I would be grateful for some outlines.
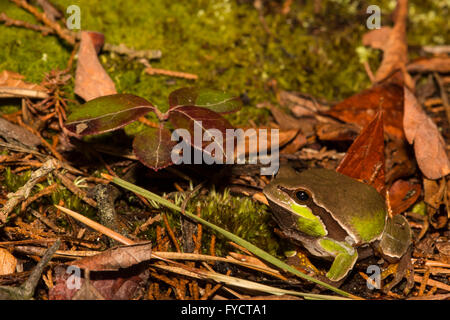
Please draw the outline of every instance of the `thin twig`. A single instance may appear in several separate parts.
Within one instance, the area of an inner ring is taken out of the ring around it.
[[[161,51],[159,50],[135,50],[131,48],[126,47],[124,44],[117,45],[106,43],[105,43],[103,47],[103,50],[116,53],[121,55],[125,55],[129,57],[131,59],[142,59],[142,58],[150,60],[156,59],[160,59],[162,55]]]
[[[51,221],[49,219],[39,212],[33,209],[30,209],[31,213],[45,224],[49,227],[55,232],[57,233],[61,233],[64,232],[64,229],[60,228],[57,226]]]
[[[446,90],[445,85],[441,77],[435,72],[433,74],[438,84],[440,90],[442,102],[443,106],[444,106],[447,117],[448,122],[450,125],[450,104],[448,98],[448,96]]]
[[[53,193],[58,186],[57,182],[52,184],[46,187],[31,197],[30,197],[23,202],[22,203],[21,208],[21,212],[25,211],[26,208],[33,202],[42,197],[50,194]]]
[[[31,191],[41,178],[46,177],[50,173],[56,169],[60,167],[58,162],[54,159],[50,159],[45,162],[42,167],[38,169],[32,173],[30,178],[19,190],[14,193],[8,195],[9,199],[5,205],[0,209],[0,222],[5,223],[7,218],[9,214],[14,208],[17,204],[28,197]]]
[[[182,72],[153,68],[148,68],[144,70],[146,71],[145,72],[151,75],[168,75],[166,76],[181,78],[193,80],[197,80],[198,76],[194,74]]]
[[[136,242],[123,236],[120,234],[86,217],[76,212],[66,208],[56,205],[54,206],[60,210],[79,221],[85,224],[95,230],[123,244],[128,245],[136,244]]]
[[[34,25],[25,21],[11,19],[3,13],[0,17],[0,22],[3,21],[8,26],[22,27],[28,29],[40,32],[46,35],[51,34],[55,34],[73,46],[82,38],[80,32],[74,32],[64,28],[56,22],[51,20],[46,14],[37,10],[36,8],[22,0],[9,0],[33,14],[38,20],[45,24],[45,26]],[[104,51],[113,52],[121,55],[125,55],[132,59],[142,59],[147,60],[160,59],[162,55],[161,50],[135,50],[126,46],[123,44],[116,45],[114,44],[106,43],[102,46]],[[148,62],[143,64],[147,66]]]
[[[86,192],[79,188],[68,178],[63,174],[57,171],[56,170],[55,174],[61,181],[62,184],[73,193],[84,201],[88,204],[95,208],[97,207],[97,202],[87,196]]]
[[[49,28],[49,27],[32,24],[26,21],[19,20],[13,19],[9,17],[3,12],[1,13],[0,14],[0,22],[4,22],[5,26],[9,26],[20,27],[40,32],[44,35],[52,34],[54,33],[53,29]]]
[[[46,26],[50,28],[55,31],[58,36],[63,39],[71,45],[75,45],[76,41],[75,35],[67,29],[63,29],[60,24],[49,19],[46,14],[41,12],[36,8],[23,0],[10,0],[20,7],[26,10],[32,14],[40,21]]]
[[[181,252],[181,248],[180,247],[173,231],[171,227],[167,218],[167,215],[164,213],[162,214],[163,220],[169,235],[176,248],[177,252]]]

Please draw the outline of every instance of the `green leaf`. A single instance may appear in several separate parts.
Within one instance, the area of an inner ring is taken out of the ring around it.
[[[169,96],[169,105],[171,109],[178,106],[195,106],[208,109],[220,113],[229,113],[237,111],[241,108],[242,104],[239,98],[223,92],[215,90],[191,87],[185,87],[171,92]]]
[[[65,128],[79,136],[83,136],[91,134],[98,134],[119,129],[145,115],[150,111],[155,111],[156,109],[152,104],[145,99],[131,94],[114,94],[97,98],[89,101],[79,107],[71,113],[65,125]]]
[[[141,163],[157,171],[158,170],[166,167],[172,164],[171,156],[171,152],[176,142],[171,141],[171,134],[168,129],[161,125],[159,128],[149,128],[142,131],[135,136],[133,143],[133,149],[135,154]]]

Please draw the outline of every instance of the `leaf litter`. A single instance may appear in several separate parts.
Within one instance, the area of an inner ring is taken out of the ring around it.
[[[178,232],[176,219],[153,219],[152,215],[161,213],[161,207],[144,199],[127,194],[112,204],[124,211],[135,210],[136,219],[120,218],[115,223],[127,224],[133,245],[111,248],[102,237],[109,232],[106,227],[100,231],[82,226],[73,219],[63,215],[50,204],[64,205],[90,216],[96,215],[95,203],[86,189],[108,181],[93,173],[100,166],[92,161],[94,156],[110,173],[121,175],[135,173],[136,165],[131,161],[108,156],[84,142],[76,140],[82,136],[105,134],[132,125],[141,126],[156,120],[139,120],[153,112],[159,123],[134,134],[133,153],[148,169],[154,189],[167,190],[167,184],[158,185],[160,176],[168,175],[183,193],[190,190],[186,180],[195,181],[196,176],[213,180],[217,174],[221,185],[231,188],[235,187],[223,177],[223,169],[213,173],[196,169],[173,166],[169,158],[171,127],[193,129],[194,122],[202,120],[204,132],[217,127],[222,132],[233,127],[226,115],[241,110],[240,100],[224,92],[188,86],[171,92],[168,98],[169,111],[165,113],[144,98],[118,93],[114,83],[97,58],[105,40],[103,34],[94,32],[61,33],[57,15],[53,22],[47,22],[46,27],[72,45],[78,43],[74,93],[87,102],[84,106],[75,105],[69,117],[65,116],[67,100],[63,94],[71,68],[48,75],[46,85],[27,83],[21,75],[5,70],[0,73],[0,97],[17,97],[26,108],[15,114],[3,116],[0,123],[1,146],[8,152],[0,157],[9,193],[2,189],[1,227],[7,237],[0,242],[0,274],[11,276],[21,267],[15,256],[15,250],[24,250],[21,241],[31,241],[29,249],[46,257],[24,284],[33,284],[32,290],[13,290],[9,287],[0,287],[0,294],[7,298],[31,298],[44,267],[54,257],[47,276],[42,277],[49,288],[46,299],[131,299],[136,298],[163,299],[252,297],[241,293],[229,291],[226,285],[202,282],[210,266],[188,260],[180,264],[186,277],[179,276],[162,260],[154,261],[151,247],[167,251],[173,250],[183,238]],[[392,26],[368,32],[362,39],[363,44],[383,51],[383,57],[371,87],[339,102],[330,102],[304,93],[276,90],[273,101],[261,102],[274,119],[267,125],[258,124],[251,128],[276,128],[280,130],[281,161],[297,168],[322,167],[330,168],[372,185],[385,197],[391,214],[406,216],[414,231],[414,246],[413,257],[416,287],[407,297],[398,291],[390,290],[387,297],[414,299],[446,299],[449,285],[449,243],[448,225],[450,193],[448,147],[448,124],[434,106],[445,106],[445,79],[441,81],[441,86],[427,96],[418,96],[418,77],[412,78],[410,72],[425,76],[429,73],[448,74],[448,56],[444,54],[408,61],[408,48],[406,40],[407,0],[399,0]],[[264,202],[264,197],[257,196],[259,188],[268,182],[267,178],[242,170],[229,181],[239,181],[238,196],[253,195],[253,199]],[[202,235],[202,229],[197,225],[192,234],[195,246],[194,261],[200,249],[209,250],[211,260],[215,255],[216,237]],[[82,270],[78,288],[67,287],[70,276],[66,271],[69,265]],[[145,242],[149,235],[132,231],[135,219],[143,220],[147,231],[151,231],[154,243]],[[78,156],[58,152],[61,143],[60,136],[70,142]],[[49,243],[62,239],[62,250],[43,250]],[[34,220],[23,219],[15,208],[20,207],[27,212],[33,212]],[[387,298],[379,293],[366,294],[361,288],[354,293],[370,298]],[[249,255],[248,260],[264,269],[266,264]],[[177,77],[177,73],[163,69],[159,74]],[[229,252],[243,261],[248,253]],[[45,171],[45,160],[55,164],[49,172]],[[34,14],[41,22],[48,9]],[[355,273],[348,283],[356,285],[359,276]],[[82,252],[100,249],[81,259]],[[51,184],[59,184],[58,188],[46,190]],[[78,162],[81,154],[90,160]],[[32,13],[33,5],[22,6]],[[210,191],[203,187],[200,194],[204,195]],[[247,277],[240,271],[234,271],[237,276]],[[119,134],[109,136],[116,139]]]

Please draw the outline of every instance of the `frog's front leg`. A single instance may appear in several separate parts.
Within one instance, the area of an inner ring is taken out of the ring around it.
[[[343,279],[353,267],[356,262],[358,258],[358,254],[356,249],[345,243],[339,242],[329,238],[322,238],[318,240],[318,242],[321,248],[327,252],[331,256],[335,258],[332,265],[326,275],[329,280],[335,281],[339,281]]]
[[[407,285],[405,289],[405,293],[409,292],[414,284],[413,276],[415,275],[411,261],[412,245],[411,247],[412,235],[410,225],[404,216],[400,215],[395,216],[387,219],[385,228],[379,244],[379,248],[383,257],[389,262],[398,262],[398,265],[394,273],[394,278],[392,282],[385,286],[384,291],[387,292],[404,278],[407,278]]]

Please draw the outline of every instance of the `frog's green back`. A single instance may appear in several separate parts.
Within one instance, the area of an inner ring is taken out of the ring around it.
[[[333,208],[329,212],[340,224],[347,232],[352,234],[358,243],[363,242],[370,242],[378,239],[384,230],[386,215],[386,210],[384,198],[372,187],[349,177],[331,170],[323,169],[311,169],[299,173],[295,183],[299,187],[303,187],[312,193],[316,204],[325,208]]]

